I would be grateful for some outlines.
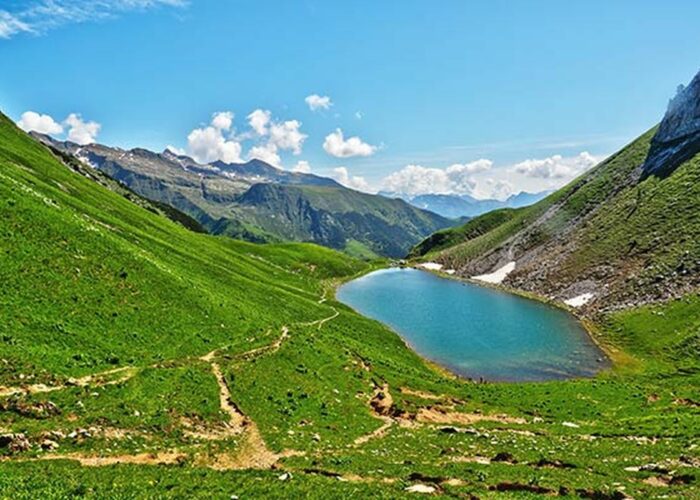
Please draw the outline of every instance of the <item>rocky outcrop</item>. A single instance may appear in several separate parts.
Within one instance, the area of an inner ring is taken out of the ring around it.
[[[668,176],[680,165],[700,152],[700,74],[699,72],[687,87],[679,86],[677,94],[669,103],[668,109],[651,144],[649,153],[643,167],[643,177],[653,175],[664,177]]]

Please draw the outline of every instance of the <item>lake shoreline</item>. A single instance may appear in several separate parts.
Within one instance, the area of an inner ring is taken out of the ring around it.
[[[576,313],[570,308],[544,297],[518,290],[508,288],[498,284],[486,283],[431,269],[426,269],[413,265],[382,265],[371,266],[367,269],[351,277],[333,282],[333,296],[336,301],[358,314],[364,317],[380,323],[386,328],[399,337],[404,345],[435,371],[446,377],[473,383],[485,382],[490,383],[546,383],[558,380],[573,380],[592,379],[603,373],[608,372],[617,365],[614,355],[606,345],[600,342],[595,333],[596,324]],[[402,333],[396,327],[359,310],[355,307],[338,299],[337,292],[344,285],[374,272],[394,269],[410,269],[418,271],[424,271],[439,278],[453,278],[449,281],[478,286],[542,304],[567,314],[585,334],[586,338],[601,356],[596,359],[597,364],[590,364],[591,374],[577,374],[558,378],[523,380],[495,377],[486,373],[484,375],[460,373],[458,368],[451,367],[449,360],[438,361],[419,351],[406,337],[411,335]]]
[[[561,302],[533,292],[529,292],[506,286],[500,283],[495,283],[478,280],[471,278],[460,276],[454,273],[447,273],[439,270],[422,267],[416,264],[405,265],[405,267],[419,270],[431,273],[443,278],[479,286],[496,290],[545,304],[568,313],[572,315],[583,328],[593,343],[602,351],[610,365],[610,366],[598,372],[598,374],[618,368],[621,363],[619,350],[607,344],[602,340],[597,332],[599,325],[592,319],[584,315],[578,310]]]

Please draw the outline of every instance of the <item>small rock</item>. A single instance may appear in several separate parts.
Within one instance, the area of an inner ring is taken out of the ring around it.
[[[317,441],[321,441],[321,436],[317,433],[315,433],[312,437],[313,440],[319,442]]]
[[[49,434],[53,439],[60,440],[65,438],[65,433],[61,432],[63,431],[54,430],[49,432]]]
[[[0,448],[7,448],[11,452],[17,452],[26,451],[30,449],[31,445],[25,435],[20,433],[12,433],[0,435]]]
[[[423,493],[427,494],[434,493],[437,489],[433,486],[422,484],[415,484],[406,488],[405,487],[405,491],[412,493]]]
[[[60,447],[58,443],[54,441],[49,439],[46,439],[41,442],[41,448],[48,451],[52,451]]]
[[[449,427],[444,427],[440,428],[440,432],[448,434],[455,434],[459,432],[455,427],[453,427],[447,426]]]
[[[507,452],[499,452],[497,455],[492,458],[492,462],[498,462],[517,463],[517,462],[512,454]]]
[[[580,426],[579,425],[572,422],[570,422],[566,421],[562,423],[563,426],[571,428],[580,428]]]
[[[292,478],[292,477],[291,473],[287,472],[284,473],[278,476],[278,479],[282,481],[286,481]]]
[[[91,436],[90,432],[87,429],[81,428],[74,431],[75,435],[81,437],[86,438],[90,438]]]

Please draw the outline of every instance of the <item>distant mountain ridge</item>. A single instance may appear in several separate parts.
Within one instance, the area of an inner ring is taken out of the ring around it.
[[[551,191],[545,191],[534,193],[523,192],[509,196],[506,200],[488,199],[477,199],[469,195],[441,194],[425,194],[413,196],[387,192],[380,192],[383,196],[403,199],[414,206],[423,209],[433,212],[448,218],[475,217],[496,209],[505,208],[518,208],[530,205],[546,197]]]
[[[316,243],[364,257],[384,256],[401,257],[415,244],[434,231],[453,225],[453,221],[434,213],[416,208],[401,200],[393,200],[352,190],[331,179],[311,174],[281,170],[256,159],[241,164],[217,161],[210,164],[201,164],[186,156],[176,154],[169,150],[157,153],[141,148],[126,150],[95,144],[83,146],[70,142],[62,142],[45,135],[33,134],[40,141],[63,154],[70,155],[115,179],[145,198],[169,205],[195,219],[210,232],[256,242],[304,241]]]

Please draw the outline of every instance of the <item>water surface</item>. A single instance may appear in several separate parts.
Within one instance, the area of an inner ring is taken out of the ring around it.
[[[567,312],[542,303],[489,288],[439,277],[429,272],[412,269],[387,269],[371,273],[344,285],[337,292],[337,299],[363,314],[387,324],[400,334],[416,352],[459,375],[477,379],[512,381],[536,381],[591,376],[609,364],[603,353],[575,318]]]

